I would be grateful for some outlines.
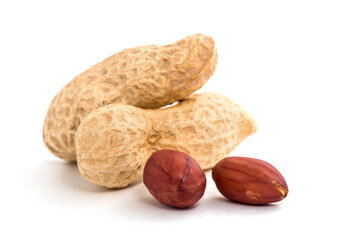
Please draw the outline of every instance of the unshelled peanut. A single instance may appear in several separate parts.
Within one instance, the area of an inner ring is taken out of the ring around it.
[[[53,154],[65,160],[76,161],[75,146],[75,134],[81,121],[90,113],[96,109],[112,103],[119,103],[137,106],[144,109],[161,107],[182,99],[188,96],[203,86],[214,72],[217,61],[217,53],[215,44],[211,37],[200,34],[195,34],[184,38],[172,44],[160,46],[152,45],[127,49],[113,55],[98,63],[76,77],[63,88],[53,99],[46,115],[43,130],[43,139],[45,144]]]
[[[96,184],[112,188],[123,188],[141,178],[145,163],[151,154],[158,150],[167,149],[182,151],[188,154],[197,160],[202,169],[212,168],[218,161],[225,157],[244,139],[256,131],[257,126],[251,115],[234,102],[219,94],[211,93],[204,93],[193,95],[171,107],[154,110],[145,110],[133,106],[118,104],[112,104],[98,109],[88,115],[82,122],[76,134],[76,147],[78,167],[82,174],[88,179]]]

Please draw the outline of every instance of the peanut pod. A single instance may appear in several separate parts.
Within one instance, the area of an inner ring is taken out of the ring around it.
[[[214,72],[217,61],[217,53],[213,39],[198,33],[184,38],[172,44],[163,46],[151,45],[127,49],[113,55],[98,63],[76,77],[63,88],[53,99],[46,116],[43,129],[43,139],[45,144],[53,154],[65,160],[76,161],[75,146],[75,134],[82,119],[97,108],[113,103],[119,103],[131,105],[146,109],[158,108],[182,99],[188,96],[203,86]]]
[[[222,95],[211,93],[195,94],[171,107],[154,110],[145,110],[133,106],[117,104],[112,104],[96,110],[87,116],[80,125],[76,135],[76,143],[77,161],[79,169],[85,177],[96,184],[112,188],[120,188],[136,181],[142,177],[143,168],[149,156],[157,150],[168,149],[181,151],[188,154],[198,161],[202,169],[212,168],[218,161],[225,157],[244,139],[256,131],[257,125],[251,116],[237,104]]]

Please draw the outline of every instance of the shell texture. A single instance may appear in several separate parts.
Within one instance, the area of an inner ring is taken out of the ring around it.
[[[171,107],[153,110],[145,110],[133,106],[118,104],[113,104],[97,109],[85,118],[78,129],[76,137],[76,147],[78,167],[82,174],[91,181],[99,185],[111,188],[119,188],[127,186],[141,178],[145,163],[151,154],[162,149],[168,149],[182,151],[193,157],[199,164],[203,170],[211,168],[219,161],[228,155],[242,141],[257,130],[257,126],[251,115],[238,105],[224,96],[213,93],[204,93],[193,95]]]
[[[213,38],[200,34],[194,34],[168,45],[150,45],[127,49],[117,53],[96,64],[70,81],[54,98],[51,103],[46,116],[43,129],[43,140],[48,149],[55,155],[67,161],[76,161],[75,144],[75,134],[81,121],[90,113],[98,108],[114,103],[128,104],[145,109],[155,109],[185,98],[202,87],[213,74],[217,63],[217,52]]]

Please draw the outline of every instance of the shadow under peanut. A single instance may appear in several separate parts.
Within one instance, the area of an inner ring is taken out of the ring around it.
[[[30,173],[29,171],[27,178],[29,188],[42,199],[50,203],[64,205],[64,206],[71,205],[78,205],[91,204],[95,202],[102,201],[106,198],[114,197],[112,196],[120,193],[123,190],[109,189],[92,183],[83,177],[79,171],[76,163],[66,162],[58,160],[54,161],[50,161],[42,162],[34,167]]]
[[[119,207],[117,205],[112,207],[112,211],[118,213],[123,218],[130,220],[138,220],[152,222],[166,222],[184,220],[193,216],[198,215],[201,210],[199,204],[186,208],[181,209],[168,206],[161,203],[157,200],[149,193],[144,184],[140,180],[140,183],[134,186],[130,191],[132,194],[130,198],[128,198],[126,202]]]
[[[195,216],[198,218],[208,219],[220,217],[224,219],[227,217],[252,216],[250,217],[256,216],[257,217],[270,214],[276,214],[281,208],[281,203],[277,203],[261,205],[251,205],[243,204],[231,201],[222,196],[217,189],[211,177],[211,170],[205,171],[207,182],[207,186],[203,198],[199,200],[196,204],[188,208],[180,209],[167,206],[161,203],[151,195],[143,183],[135,185],[129,192],[133,194],[129,201],[122,205],[119,210],[124,218],[134,219],[138,219],[146,221],[158,222],[169,221],[182,221]]]
[[[99,207],[108,214],[114,217],[120,216],[122,218],[129,220],[141,220],[153,222],[185,221],[189,218],[198,217],[218,216],[222,217],[231,216],[256,216],[274,213],[280,209],[279,203],[255,206],[236,203],[222,197],[209,177],[210,172],[206,172],[208,185],[204,195],[196,204],[188,208],[180,209],[167,206],[159,202],[150,194],[141,180],[123,189],[109,189],[92,183],[83,177],[79,171],[76,164],[57,160],[43,162],[33,167],[26,177],[28,186],[32,192],[45,202],[66,207],[84,206],[94,207],[95,205]]]
[[[204,207],[210,211],[215,212],[216,214],[232,216],[253,216],[271,214],[276,212],[280,210],[281,208],[278,203],[270,204],[256,205],[252,205],[240,203],[229,200],[222,196],[218,195],[216,196],[212,196],[204,199]]]
[[[134,193],[133,197],[118,209],[116,207],[115,212],[119,211],[121,216],[130,220],[141,220],[155,222],[185,221],[189,218],[204,218],[205,222],[208,216],[225,218],[226,216],[230,217],[243,216],[258,216],[275,213],[280,210],[280,206],[277,204],[255,205],[249,205],[233,202],[221,196],[212,189],[208,192],[205,192],[204,197],[201,199],[194,205],[188,208],[180,209],[167,206],[161,203],[152,196],[145,187],[144,184],[140,184],[131,189]]]

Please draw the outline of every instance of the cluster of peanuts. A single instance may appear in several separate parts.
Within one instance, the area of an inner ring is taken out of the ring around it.
[[[127,49],[117,53],[96,64],[70,81],[53,99],[46,115],[43,130],[44,143],[51,152],[58,157],[67,161],[76,161],[81,174],[93,183],[110,188],[122,188],[142,178],[145,165],[151,154],[163,149],[176,150],[192,156],[197,162],[202,170],[211,169],[247,137],[256,131],[257,126],[250,114],[237,104],[226,97],[216,93],[193,93],[202,87],[214,73],[218,58],[216,46],[212,38],[201,34],[194,34],[168,45],[150,45]],[[170,107],[164,107],[175,102],[178,102]]]

